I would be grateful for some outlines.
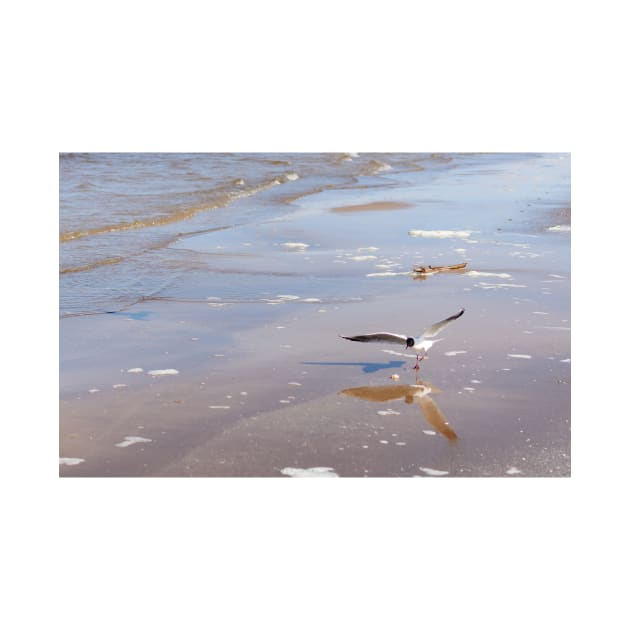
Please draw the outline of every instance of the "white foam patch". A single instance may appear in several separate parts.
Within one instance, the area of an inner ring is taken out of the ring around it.
[[[477,286],[479,286],[483,289],[490,289],[511,288],[527,288],[527,285],[521,284],[499,283],[493,283],[479,282]]]
[[[471,381],[469,382],[473,383],[478,384],[482,383],[482,381],[475,379],[471,379]]]
[[[395,442],[395,445],[400,446],[404,446],[408,443],[404,442]]]
[[[526,252],[517,251],[513,252],[509,252],[508,255],[513,257],[524,258],[537,258],[542,257],[542,254],[531,252]]]
[[[65,457],[60,457],[59,460],[59,465],[63,465],[74,466],[84,462],[86,460],[81,458]]]
[[[281,244],[286,248],[291,249],[300,249],[302,250],[307,248],[311,246],[310,245],[305,243],[297,242],[286,242]]]
[[[464,387],[463,389],[467,391],[473,392],[474,390],[475,392],[475,388],[473,387]]]
[[[481,272],[472,270],[465,274],[471,277],[496,277],[506,279],[510,279],[513,277],[508,273]]]
[[[127,387],[127,385],[122,383],[118,383],[111,386],[114,388],[114,389]]]
[[[289,173],[288,172],[285,176],[285,179],[289,181],[294,181],[298,179],[299,179],[299,175],[297,173],[293,172]]]
[[[453,250],[456,253],[463,255],[465,254],[467,250],[463,248],[457,248]]]
[[[147,438],[136,436],[126,436],[122,442],[116,444],[117,447],[124,448],[134,444],[141,443],[147,443],[153,441],[149,438]]]
[[[555,225],[557,226],[552,226],[547,228],[548,231],[555,232],[570,232],[571,230],[571,226],[569,225]]]
[[[413,237],[436,238],[468,238],[472,232],[464,230],[409,230],[408,234]]]
[[[506,472],[506,474],[512,475],[516,474],[520,474],[523,472],[517,468],[512,466]]]
[[[178,370],[171,368],[167,368],[169,369],[162,369],[150,370],[148,373],[149,375],[154,376],[175,375],[180,373]]]
[[[362,251],[378,251],[379,249],[378,247],[372,246],[367,246],[369,247],[365,247],[357,248],[357,251],[361,252]]]
[[[461,354],[465,354],[468,352],[464,350],[455,350],[453,351],[448,351],[443,354],[446,356],[455,356]]]
[[[208,408],[213,409],[229,409],[232,408],[228,405],[209,405]]]
[[[384,444],[388,444],[390,443],[386,440],[379,440],[379,443]]]
[[[525,354],[508,354],[507,356],[512,358],[531,359],[532,357],[531,355]]]
[[[566,279],[566,276],[555,274],[548,274],[550,277],[560,279]]]
[[[381,410],[377,411],[377,414],[382,416],[395,415],[401,415],[399,414],[401,413],[391,409],[387,409],[385,410]]]
[[[503,245],[510,246],[527,249],[531,248],[530,244],[523,243],[509,242],[504,242]],[[531,234],[530,237],[532,236]]]
[[[360,261],[364,261],[375,260],[377,257],[373,255],[357,255],[359,256],[354,256],[350,257],[350,260]]]
[[[396,276],[409,275],[412,273],[410,272],[391,272],[387,271],[389,272],[377,272],[366,274],[366,277],[383,277]]]
[[[287,294],[283,294],[275,296],[280,300],[287,301],[291,301],[296,300],[300,298],[300,296]]]
[[[558,326],[541,326],[538,328],[550,330],[565,331],[570,331],[571,329],[570,327]]]
[[[290,404],[291,401],[290,400],[282,399],[283,400],[279,400],[279,403],[288,404]]]
[[[95,393],[100,391],[102,390],[95,388],[93,388],[87,391],[92,394],[93,393]]]
[[[563,359],[558,362],[566,363],[570,363],[571,361],[571,359],[569,358],[565,358],[567,359]]]
[[[141,373],[144,371],[143,368],[137,367],[136,368],[132,368],[127,370],[127,373]]]
[[[441,476],[448,475],[448,471],[437,470],[435,469],[424,467],[419,467],[419,469],[427,475],[430,476]]]
[[[323,301],[319,298],[305,298],[300,301],[307,303],[320,303]]]
[[[423,430],[423,432],[424,434],[433,436],[436,435],[436,432],[431,430]]]
[[[320,467],[302,468],[286,467],[281,470],[281,474],[293,477],[339,477],[332,467]]]
[[[536,311],[534,312],[532,312],[532,314],[543,315],[549,315],[549,313],[548,312]]]
[[[301,386],[302,384],[298,382],[289,382],[288,385],[295,386]]]

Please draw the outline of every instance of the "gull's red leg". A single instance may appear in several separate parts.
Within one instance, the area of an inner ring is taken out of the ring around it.
[[[419,369],[419,362],[420,362],[426,358],[428,356],[428,352],[424,351],[424,352],[421,358],[419,359],[418,360],[418,354],[417,357],[416,369]]]

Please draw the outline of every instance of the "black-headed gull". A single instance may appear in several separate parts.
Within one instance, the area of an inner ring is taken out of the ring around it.
[[[420,337],[413,337],[400,334],[385,332],[380,332],[361,335],[349,336],[341,336],[342,338],[353,341],[372,343],[370,342],[387,343],[391,343],[399,345],[403,345],[407,348],[413,348],[416,352],[416,365],[414,369],[419,370],[419,362],[425,358],[433,344],[441,339],[434,339],[448,324],[462,316],[466,309],[461,308],[460,312],[436,323],[427,328]],[[421,351],[423,352],[422,358],[418,358]]]

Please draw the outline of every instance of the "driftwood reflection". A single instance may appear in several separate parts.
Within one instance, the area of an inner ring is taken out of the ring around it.
[[[458,440],[455,432],[450,426],[444,415],[429,394],[439,392],[437,388],[425,381],[417,380],[415,384],[407,385],[400,384],[393,385],[367,386],[345,389],[338,393],[374,402],[386,402],[403,398],[407,404],[417,403],[428,424],[450,441]]]

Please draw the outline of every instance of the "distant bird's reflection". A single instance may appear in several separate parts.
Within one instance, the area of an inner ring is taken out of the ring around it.
[[[433,399],[428,395],[440,391],[428,382],[417,380],[415,384],[407,385],[402,384],[398,385],[367,386],[345,389],[338,393],[374,402],[386,402],[403,398],[408,405],[416,402],[430,426],[443,435],[450,441],[457,441],[457,435],[451,427]]]

